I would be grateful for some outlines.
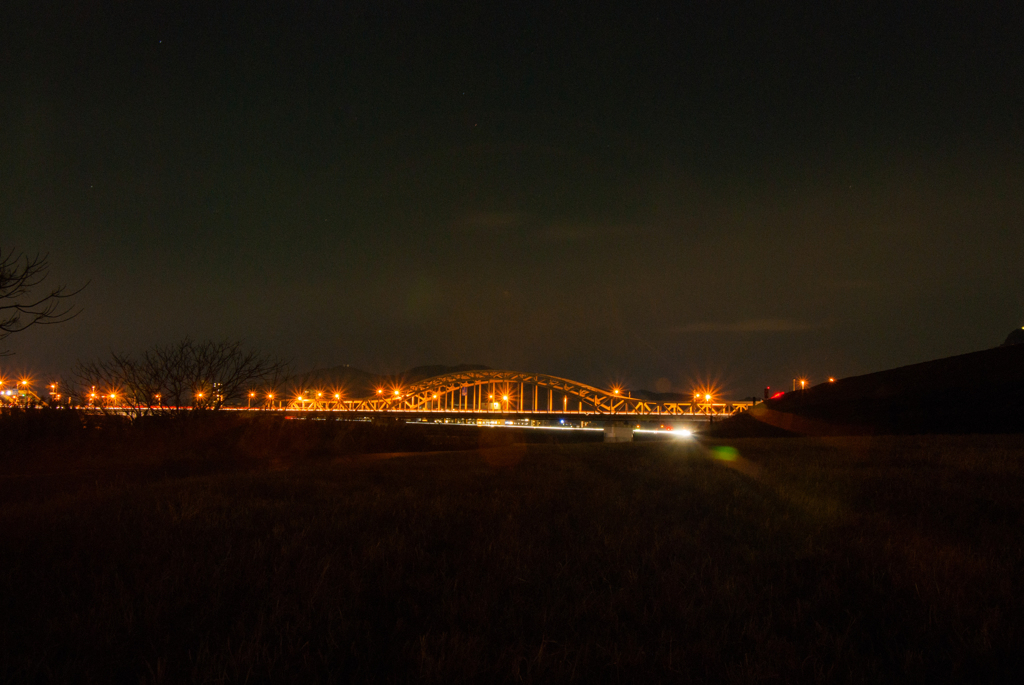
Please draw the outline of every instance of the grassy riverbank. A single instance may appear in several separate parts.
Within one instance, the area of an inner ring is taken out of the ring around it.
[[[1024,635],[1024,553],[1021,548],[1024,436],[816,439],[748,439],[729,442],[739,453],[690,442],[633,444],[507,445],[476,450],[398,455],[268,459],[209,467],[209,455],[199,453],[133,470],[92,457],[87,468],[41,471],[9,466],[0,480],[0,597],[0,681],[272,682],[568,682],[705,682],[992,681],[1017,674]]]

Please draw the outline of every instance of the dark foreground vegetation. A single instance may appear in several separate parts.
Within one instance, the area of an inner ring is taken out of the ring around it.
[[[0,680],[12,682],[946,682],[1017,680],[1024,641],[1023,436],[741,439],[724,444],[499,444],[471,450],[358,456],[355,449],[301,434],[327,428],[289,425],[202,426],[173,440],[173,428],[102,426],[84,434],[75,424],[42,438],[23,424],[0,463]],[[370,450],[391,438],[364,437]]]

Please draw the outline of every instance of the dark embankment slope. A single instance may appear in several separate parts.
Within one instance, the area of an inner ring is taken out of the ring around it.
[[[844,379],[791,393],[759,405],[745,415],[724,422],[713,431],[719,435],[778,434],[779,430],[805,435],[914,434],[1024,433],[1024,345],[1001,347]]]

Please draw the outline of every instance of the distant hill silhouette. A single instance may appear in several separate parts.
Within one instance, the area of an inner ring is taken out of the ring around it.
[[[343,391],[347,397],[361,397],[371,394],[374,388],[381,384],[381,376],[347,365],[343,365],[325,369],[318,369],[295,375],[286,381],[287,385],[305,389],[320,388]]]
[[[454,366],[434,365],[430,365],[415,367],[398,376],[405,381],[411,383],[416,382],[441,375],[468,371],[491,370],[489,366],[470,364],[462,364]]]
[[[801,435],[911,434],[974,433],[1024,433],[1024,345],[1005,345],[996,348],[838,380],[801,391],[788,392],[780,398],[759,404],[744,415],[723,421],[711,433],[719,436],[780,435],[779,430]]]
[[[378,387],[389,387],[396,384],[405,385],[418,382],[435,376],[464,371],[485,370],[491,368],[483,365],[462,364],[454,366],[430,365],[416,367],[395,375],[376,374],[346,365],[311,371],[291,377],[287,382],[288,385],[303,389],[322,388],[343,391],[346,397],[351,398],[366,397],[374,394]]]
[[[642,389],[631,392],[631,396],[653,402],[690,402],[693,396],[686,393],[668,392],[656,392]]]

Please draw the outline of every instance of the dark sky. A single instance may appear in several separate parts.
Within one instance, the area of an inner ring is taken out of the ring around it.
[[[688,389],[695,380],[714,379],[737,398],[788,384],[797,374],[819,381],[990,347],[1024,322],[1024,28],[1023,10],[972,2],[655,3],[329,2],[300,3],[46,2],[13,0],[0,9],[0,245],[49,254],[56,280],[91,284],[78,299],[85,311],[74,322],[9,337],[0,369],[50,373],[114,350],[137,350],[183,337],[234,338],[290,358],[297,369],[346,363],[384,373],[424,363],[476,363],[634,387]]]

